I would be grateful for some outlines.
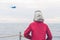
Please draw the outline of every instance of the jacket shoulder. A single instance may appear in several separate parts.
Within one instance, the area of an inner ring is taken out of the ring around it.
[[[34,24],[36,22],[32,22],[29,24]]]
[[[44,23],[42,23],[46,26],[48,26],[48,24]]]

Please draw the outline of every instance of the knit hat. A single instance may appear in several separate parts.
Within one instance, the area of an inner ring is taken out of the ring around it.
[[[35,10],[34,19],[32,20],[37,21],[42,21],[40,22],[44,21],[42,14],[40,10],[37,10],[36,12]]]

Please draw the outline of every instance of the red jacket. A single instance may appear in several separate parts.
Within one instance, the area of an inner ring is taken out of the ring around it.
[[[32,22],[29,26],[24,32],[24,37],[30,39],[30,40],[52,40],[52,35],[48,27],[45,23],[41,22]],[[46,33],[47,35],[47,39],[46,38]]]

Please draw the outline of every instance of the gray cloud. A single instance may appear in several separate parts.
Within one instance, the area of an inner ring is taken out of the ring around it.
[[[57,19],[58,18],[60,18],[60,10],[59,12],[60,8],[60,5],[59,7],[60,3],[59,4],[60,1],[56,0],[58,1],[54,0],[53,1],[51,0],[44,0],[46,1],[42,0],[25,0],[27,1],[21,0],[17,0],[15,1],[13,2],[15,3],[11,3],[11,1],[1,1],[0,4],[0,20],[1,18],[0,23],[2,21],[3,23],[2,18],[4,20],[5,17],[5,21],[9,19],[7,18],[10,18],[9,21],[13,22],[14,18],[16,21],[16,19],[20,20],[21,18],[23,21],[24,18],[28,20],[33,20],[34,12],[36,10],[40,9],[42,11],[44,18],[49,20],[50,22],[49,18],[50,19],[55,19],[55,17],[58,17],[56,18],[57,20],[60,20],[60,19]],[[16,5],[16,8],[14,9],[10,7],[14,5]],[[16,22],[15,20],[14,22]],[[11,19],[13,20],[10,20]],[[26,21],[26,20],[25,19],[25,21]],[[54,22],[55,22],[56,21],[54,21]],[[52,20],[52,21],[53,21],[53,20]]]

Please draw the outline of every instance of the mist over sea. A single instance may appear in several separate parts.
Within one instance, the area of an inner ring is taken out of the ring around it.
[[[0,40],[19,40],[19,36],[8,37],[4,37],[3,36],[5,36],[8,35],[6,36],[11,35],[18,35],[20,31],[22,34],[23,35],[24,30],[28,27],[29,23],[0,23],[0,35]],[[53,40],[60,40],[60,24],[58,23],[52,23],[50,24],[49,22],[48,24],[53,36]],[[27,39],[23,37],[22,36],[22,40],[29,40]],[[1,37],[2,37],[3,37],[2,39]]]

